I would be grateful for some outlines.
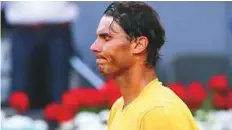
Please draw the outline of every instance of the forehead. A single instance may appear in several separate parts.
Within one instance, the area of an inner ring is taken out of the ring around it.
[[[121,29],[120,25],[113,21],[113,17],[111,16],[106,16],[104,15],[101,19],[98,26],[97,30],[97,34],[104,33],[120,33],[124,32],[122,28]]]

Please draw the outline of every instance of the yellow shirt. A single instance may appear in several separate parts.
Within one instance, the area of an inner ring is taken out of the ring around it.
[[[161,85],[163,84],[156,79],[155,79],[146,86],[142,91],[140,95],[127,106],[122,110],[124,102],[122,97],[117,100],[112,107],[110,112],[110,116],[108,122],[108,130],[198,130],[198,127],[194,120],[194,119],[190,111],[184,102],[172,91],[168,88]]]

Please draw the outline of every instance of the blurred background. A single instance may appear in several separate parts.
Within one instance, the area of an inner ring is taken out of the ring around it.
[[[95,57],[89,48],[96,38],[96,29],[104,11],[110,2],[80,2],[69,2],[65,1],[61,2],[21,2],[1,2],[1,119],[2,129],[7,130],[14,130],[18,128],[34,130],[45,130],[58,128],[66,130],[70,129],[81,130],[102,130],[106,129],[106,118],[112,104],[120,95],[118,90],[113,81],[108,81],[103,78],[98,71],[95,62]],[[202,130],[231,130],[232,113],[230,109],[232,108],[232,2],[221,2],[148,2],[160,15],[162,24],[166,31],[167,41],[161,50],[162,57],[157,66],[157,72],[160,80],[168,87],[169,87],[181,97],[191,109],[199,125]]]

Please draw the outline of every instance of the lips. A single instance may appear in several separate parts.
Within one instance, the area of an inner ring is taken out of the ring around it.
[[[106,62],[106,59],[101,58],[97,58],[96,61],[97,64],[102,64]]]
[[[100,55],[96,55],[96,59],[106,59],[104,56]]]
[[[104,64],[102,63],[106,62],[106,58],[100,55],[97,55],[96,58],[96,62],[99,66],[99,64]]]

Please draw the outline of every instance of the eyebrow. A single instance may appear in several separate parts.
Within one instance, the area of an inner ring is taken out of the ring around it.
[[[97,33],[98,36],[102,37],[111,36],[111,37],[113,36],[109,33]]]

